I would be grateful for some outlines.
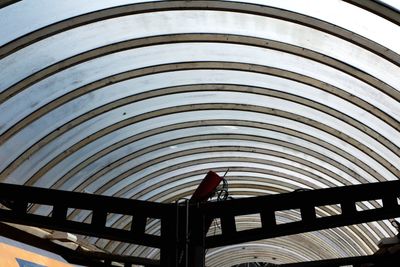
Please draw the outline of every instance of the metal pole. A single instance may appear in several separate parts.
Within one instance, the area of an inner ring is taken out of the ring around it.
[[[198,209],[197,205],[192,207],[190,214],[189,221],[190,242],[189,243],[189,259],[190,267],[205,267],[205,243],[206,229],[205,217]]]
[[[161,223],[161,232],[162,242],[160,252],[160,262],[161,266],[166,267],[178,267],[179,259],[179,252],[178,231],[178,211],[177,206],[171,206],[170,212],[166,213],[162,218]]]
[[[189,230],[189,200],[186,200],[185,203],[185,267],[189,267]]]

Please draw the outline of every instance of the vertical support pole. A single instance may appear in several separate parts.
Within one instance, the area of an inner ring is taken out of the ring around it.
[[[184,261],[185,267],[188,267],[189,265],[189,240],[190,236],[189,227],[189,219],[190,213],[189,215],[190,209],[189,200],[185,200],[185,239],[184,254],[185,256]]]
[[[189,228],[190,235],[189,250],[189,267],[205,267],[205,248],[206,224],[205,215],[200,212],[198,206],[193,206],[190,213]]]
[[[171,208],[165,213],[161,219],[161,235],[162,243],[160,249],[160,262],[161,266],[166,267],[178,267],[179,258],[178,230],[177,225],[178,219],[177,206],[172,206],[171,204]]]
[[[189,200],[185,200],[184,202],[176,202],[177,208],[177,219],[178,225],[177,223],[178,243],[178,267],[189,267],[188,259],[189,261],[189,251],[188,253],[189,245],[189,240],[190,236],[189,229]]]

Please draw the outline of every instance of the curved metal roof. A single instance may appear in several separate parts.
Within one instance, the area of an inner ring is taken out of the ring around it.
[[[222,173],[229,167],[228,180],[234,198],[292,191],[299,188],[321,188],[398,179],[400,172],[400,91],[400,16],[396,4],[389,1],[333,0],[274,1],[270,0],[228,1],[159,1],[107,0],[85,1],[38,0],[11,2],[0,10],[0,178],[2,182],[163,202],[172,202],[191,195],[209,168]],[[280,263],[369,254],[377,249],[376,243],[383,237],[394,236],[395,230],[388,221],[382,221],[208,250],[207,266],[230,266],[246,262],[263,262]],[[110,252],[147,257],[158,257],[158,250],[92,238],[87,239]],[[239,230],[259,223],[259,218],[245,216],[238,221]],[[293,220],[299,215],[295,211],[282,214],[277,221]],[[108,223],[127,227],[124,218],[112,217]],[[76,220],[85,220],[89,214],[74,212],[69,215]],[[337,208],[318,211],[320,215],[338,212]],[[155,221],[147,231],[158,232],[158,226]],[[380,203],[372,202],[358,207],[364,209]],[[48,212],[42,207],[33,207],[33,212]],[[215,224],[210,231],[219,231]]]

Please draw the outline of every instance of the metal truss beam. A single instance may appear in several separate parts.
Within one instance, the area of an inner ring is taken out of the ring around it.
[[[296,192],[241,199],[237,199],[220,202],[210,202],[202,204],[199,211],[211,220],[218,218],[221,220],[222,234],[211,236],[206,237],[206,247],[210,248],[251,241],[300,233],[349,225],[362,223],[392,218],[400,217],[400,207],[398,203],[398,198],[400,195],[400,181],[385,182],[332,188],[308,191]],[[262,226],[259,228],[241,231],[237,231],[235,221],[235,216],[257,214],[261,217]],[[275,212],[293,210],[299,211],[300,220],[282,224],[278,224],[275,217]],[[316,208],[328,205],[340,205],[341,209],[341,214],[323,217],[317,217],[316,212]],[[380,208],[358,211],[356,207],[358,202],[371,200],[381,200],[384,205]]]
[[[278,265],[278,267],[339,267],[343,266],[364,267],[394,267],[399,266],[400,256],[397,252],[397,254],[387,255],[373,255],[353,257],[333,259],[314,261],[295,263]]]
[[[0,199],[1,203],[10,209],[0,209],[0,220],[4,222],[9,222],[80,234],[115,240],[153,247],[161,247],[161,237],[144,233],[148,217],[149,218],[161,219],[161,224],[166,218],[170,216],[171,206],[166,204],[146,202],[142,201],[70,192],[5,184],[0,184]],[[106,225],[107,217],[115,214],[131,216],[131,229],[117,229]],[[67,215],[75,209],[91,211],[92,214],[90,223],[81,222],[70,220]],[[29,213],[28,206],[37,204],[50,206],[51,212],[51,216],[44,216]]]
[[[116,263],[120,263],[124,264],[124,267],[130,267],[133,265],[141,265],[145,267],[153,267],[160,266],[160,262],[161,261],[144,258],[128,256],[118,255],[109,254],[100,252],[83,252],[81,251],[78,255],[78,256],[97,260],[102,261],[107,266],[119,266],[117,265],[111,265],[115,262]]]
[[[145,258],[133,257],[114,255],[101,252],[90,252],[82,250],[73,250],[46,239],[44,239],[4,223],[0,223],[0,232],[3,237],[9,238],[29,245],[38,248],[48,251],[61,256],[70,263],[75,264],[89,266],[108,267],[119,266],[121,265],[113,265],[113,262],[124,264],[124,266],[130,266],[134,264],[139,264],[148,267],[154,267],[160,265],[159,261]]]
[[[65,192],[53,190],[5,184],[0,184],[0,200],[7,208],[0,209],[0,221],[10,222],[87,235],[160,248],[161,252],[160,265],[165,267],[174,266],[183,266],[179,259],[182,258],[182,244],[187,244],[186,252],[189,256],[191,263],[191,257],[196,257],[195,262],[203,262],[195,267],[204,265],[204,250],[203,249],[257,240],[312,231],[391,218],[400,217],[400,207],[397,200],[400,195],[400,181],[386,182],[289,193],[241,199],[234,199],[221,202],[189,203],[189,205],[164,204],[70,192]],[[240,231],[236,230],[236,216],[259,214],[262,224],[260,228]],[[115,229],[106,225],[108,214],[118,214],[132,216],[132,229]],[[72,221],[66,217],[70,209],[88,210],[92,212],[91,223]],[[280,224],[276,220],[275,212],[297,210],[299,214],[299,220]],[[145,232],[147,218],[161,219],[161,236],[150,235]],[[340,205],[341,213],[336,215],[321,217],[317,217],[316,208],[330,205]],[[41,216],[37,214],[30,214],[28,208],[29,204],[49,205],[52,211],[50,216]],[[222,233],[217,235],[205,237],[209,223],[217,217],[221,220]],[[364,210],[357,210],[358,201],[382,200],[383,206],[374,209]],[[188,225],[182,224],[180,216],[188,212]],[[181,234],[177,224],[185,227],[189,236]]]
[[[102,266],[102,263],[100,261],[88,258],[78,258],[74,251],[45,239],[41,238],[3,223],[0,223],[0,230],[1,236],[24,243],[50,252],[61,256],[69,262],[73,264],[85,265],[90,266]]]

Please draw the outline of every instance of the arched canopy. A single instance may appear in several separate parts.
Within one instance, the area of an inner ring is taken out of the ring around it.
[[[394,1],[330,0],[274,1],[270,0],[226,1],[163,1],[107,0],[85,1],[38,0],[34,1],[6,1],[0,11],[0,182],[10,183],[161,202],[173,202],[182,197],[189,197],[209,169],[223,174],[229,167],[227,178],[232,196],[236,198],[293,191],[299,188],[313,189],[399,179],[400,157],[400,25],[399,5]],[[389,222],[384,221],[214,249],[207,252],[207,266],[229,266],[252,261],[281,263],[370,254],[377,249],[377,243],[381,238],[395,235],[396,231]],[[113,253],[158,258],[158,250],[89,238],[90,242]],[[239,230],[260,223],[259,218],[245,216],[237,222]],[[108,223],[128,227],[126,218],[114,216]],[[278,222],[297,218],[299,214],[287,212],[278,217]],[[84,221],[89,214],[73,212],[68,216]],[[147,231],[159,232],[159,225],[154,221]],[[43,207],[32,207],[32,212],[49,212]],[[358,207],[364,209],[380,203],[372,202]],[[318,213],[338,213],[338,207]],[[218,226],[213,224],[209,234],[218,231]]]

